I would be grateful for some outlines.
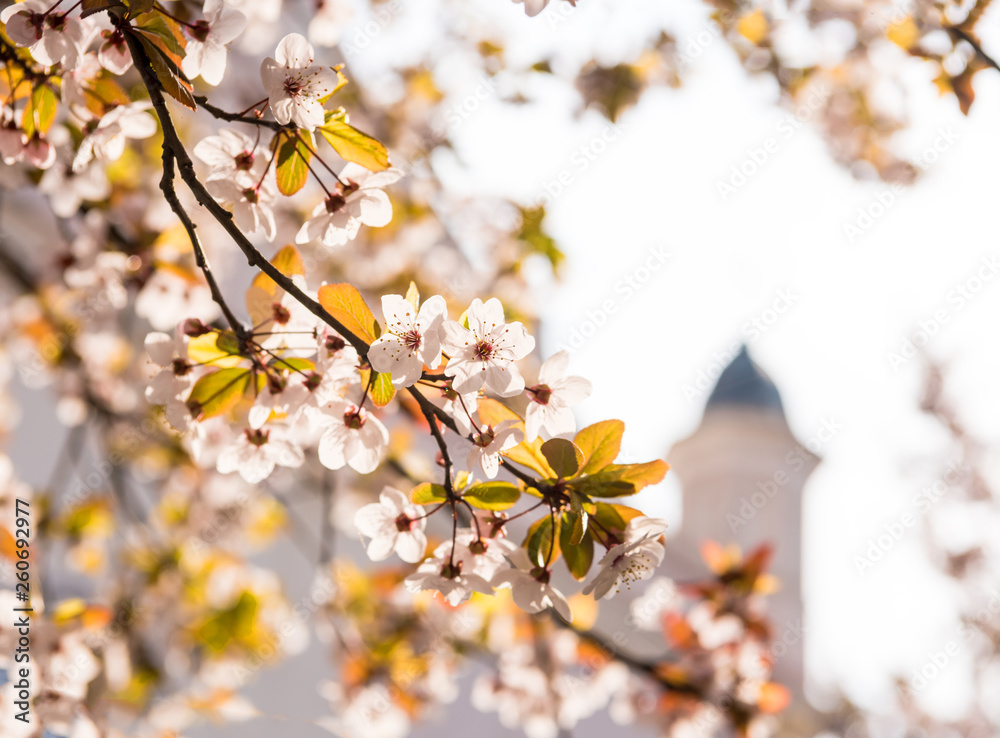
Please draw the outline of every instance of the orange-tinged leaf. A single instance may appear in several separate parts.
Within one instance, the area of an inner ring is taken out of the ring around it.
[[[0,557],[6,558],[12,560],[16,560],[17,554],[16,539],[8,529],[0,524]]]
[[[772,714],[777,713],[785,709],[790,703],[791,699],[791,695],[788,689],[782,685],[771,682],[761,685],[758,706],[761,711],[765,713]]]
[[[576,434],[574,442],[583,452],[586,459],[580,471],[584,474],[592,474],[613,463],[619,454],[625,426],[621,420],[612,419],[596,423],[586,427]]]
[[[221,415],[233,409],[240,401],[250,385],[251,369],[236,367],[223,369],[204,376],[195,383],[186,402],[193,415],[200,419]]]
[[[305,275],[305,269],[300,253],[294,245],[286,245],[279,250],[269,262],[279,271],[286,276]],[[252,285],[260,288],[272,295],[276,295],[280,287],[266,274],[262,272],[255,276]]]
[[[320,286],[318,293],[319,303],[350,332],[365,342],[370,344],[376,340],[380,334],[380,328],[371,311],[358,290],[350,284],[342,283]]]
[[[522,421],[521,417],[511,409],[497,400],[490,398],[480,398],[478,402],[478,412],[481,422],[495,427],[506,420]]]

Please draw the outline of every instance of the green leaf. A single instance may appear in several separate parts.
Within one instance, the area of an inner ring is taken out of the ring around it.
[[[662,481],[670,466],[660,460],[640,464],[610,465],[595,474],[578,477],[568,482],[580,493],[593,497],[613,497],[633,495],[645,487]]]
[[[441,485],[429,483],[422,483],[412,490],[410,496],[413,503],[421,505],[426,505],[439,504],[447,501],[447,493],[445,488]]]
[[[569,478],[576,474],[583,463],[585,458],[582,450],[569,440],[560,438],[555,438],[544,442],[539,448],[554,472],[561,478]]]
[[[128,0],[129,9],[128,18],[134,18],[142,14],[150,12],[153,8],[156,0]]]
[[[112,7],[124,7],[123,3],[119,0],[82,0],[81,7],[81,18],[85,18],[91,15],[107,10]]]
[[[572,509],[563,513],[563,533],[569,528],[569,542],[575,545],[580,543],[587,531],[589,519],[588,513],[582,509]]]
[[[592,474],[613,463],[619,454],[625,426],[621,420],[606,420],[588,426],[575,435],[574,443],[582,450],[586,460],[580,471],[581,474]]]
[[[23,129],[26,136],[31,137],[36,131],[40,134],[45,134],[51,127],[54,122],[58,108],[58,100],[55,93],[48,84],[41,84],[34,88],[26,104],[23,116]]]
[[[158,13],[146,15],[136,21],[136,27],[152,41],[157,47],[161,49],[174,64],[180,66],[182,60],[185,55],[186,39],[178,23]]]
[[[509,509],[517,502],[521,494],[517,486],[511,483],[502,481],[494,481],[474,485],[464,492],[463,497],[470,505],[478,508],[497,511]]]
[[[200,420],[216,416],[228,412],[240,402],[250,384],[251,370],[246,368],[234,367],[219,370],[203,377],[196,382],[190,393],[186,403],[191,412]]]
[[[193,87],[183,74],[178,65],[163,49],[140,31],[135,34],[150,62],[151,67],[164,92],[177,100],[190,109],[196,110],[197,106],[192,93]]]
[[[326,123],[317,130],[343,160],[356,163],[373,172],[383,171],[390,166],[388,153],[384,145],[374,138],[360,131],[347,123],[346,113],[342,110],[326,113]]]
[[[549,514],[534,523],[529,529],[523,545],[527,550],[531,562],[539,566],[545,566],[547,558],[551,565],[559,556],[559,518],[556,518],[556,531],[553,530],[553,520]]]
[[[392,400],[396,393],[396,390],[392,383],[390,373],[376,373],[375,379],[371,387],[370,394],[373,403],[378,407],[384,407]],[[362,372],[362,380],[367,382],[366,373]]]
[[[351,333],[367,343],[372,343],[378,338],[381,330],[370,309],[357,289],[348,283],[338,283],[319,287],[318,296],[320,304]]]
[[[560,542],[561,550],[570,574],[577,580],[581,580],[585,578],[592,565],[594,554],[594,542],[590,535],[584,533],[580,534],[579,540],[574,540],[580,528],[580,517],[568,512],[563,514],[563,518],[560,530]]]
[[[309,172],[308,164],[312,157],[311,149],[313,144],[311,136],[308,132],[299,132],[297,136],[285,136],[279,147],[276,162],[276,179],[278,188],[281,193],[287,196],[293,195],[304,187],[308,180]],[[302,139],[303,134],[310,137],[308,145]]]

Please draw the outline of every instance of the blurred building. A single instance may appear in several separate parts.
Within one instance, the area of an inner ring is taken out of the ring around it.
[[[679,531],[669,541],[663,572],[678,580],[704,579],[707,569],[697,555],[700,543],[708,538],[723,544],[735,541],[744,552],[768,542],[774,549],[771,572],[781,580],[781,590],[769,597],[768,611],[775,628],[775,680],[791,689],[795,702],[802,704],[804,676],[803,661],[803,626],[805,621],[801,592],[803,487],[820,459],[796,440],[788,426],[778,388],[750,358],[745,345],[721,374],[709,398],[700,425],[692,435],[676,444],[666,456],[683,489],[683,519]]]

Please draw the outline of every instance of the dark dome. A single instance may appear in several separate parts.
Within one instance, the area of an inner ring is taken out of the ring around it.
[[[783,412],[782,402],[776,386],[767,376],[751,359],[744,344],[740,351],[722,373],[706,404],[706,409],[719,406],[741,406],[762,408]]]

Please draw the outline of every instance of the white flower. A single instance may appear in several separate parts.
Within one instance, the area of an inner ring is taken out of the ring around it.
[[[48,12],[55,3],[50,0],[27,0],[23,3],[10,5],[0,13],[0,22],[4,23],[6,32],[12,41],[19,46],[27,47],[36,61],[46,66],[50,66],[62,62],[68,67],[74,66],[80,45],[84,38],[84,25],[80,19],[70,16],[65,12]]]
[[[415,573],[405,579],[404,584],[407,590],[415,593],[423,590],[432,589],[439,591],[449,604],[456,606],[467,599],[475,591],[485,594],[492,594],[493,590],[488,580],[503,561],[499,547],[486,540],[481,541],[483,552],[475,555],[465,542],[474,543],[478,540],[470,530],[461,532],[456,538],[455,556],[452,556],[452,541],[447,541],[438,546],[433,557],[424,561]]]
[[[61,92],[63,101],[73,112],[78,117],[85,121],[96,119],[97,115],[87,107],[88,95],[92,95],[91,91],[96,79],[102,73],[102,65],[96,53],[88,52],[79,57],[74,68],[63,73]]]
[[[453,388],[460,393],[472,392],[484,386],[503,397],[515,396],[524,390],[524,381],[514,362],[523,358],[534,349],[535,342],[520,322],[505,323],[503,306],[498,299],[492,298],[485,303],[476,298],[468,309],[468,330],[456,321],[445,321],[443,347],[451,356],[444,374],[454,377]]]
[[[144,343],[145,349],[151,360],[161,369],[150,382],[145,391],[145,398],[151,405],[163,405],[168,422],[176,429],[181,430],[187,426],[189,413],[181,397],[191,385],[193,379],[192,366],[188,360],[187,345],[182,329],[178,327],[173,337],[161,332],[154,332],[147,335]]]
[[[666,577],[658,577],[650,582],[641,595],[629,604],[629,619],[638,628],[653,631],[659,630],[662,626],[663,618],[666,613],[678,608],[681,599],[676,586],[672,580]]]
[[[341,400],[337,400],[328,404],[324,411],[327,418],[328,428],[319,441],[318,454],[320,462],[329,469],[335,470],[347,465],[359,473],[366,474],[375,470],[380,462],[382,453],[389,441],[388,432],[383,424],[365,409]]]
[[[73,163],[73,170],[80,173],[90,161],[96,157],[105,161],[115,161],[123,154],[127,138],[137,139],[151,137],[156,131],[156,120],[147,112],[152,104],[145,100],[115,107],[102,117],[96,128],[85,137],[81,143],[76,157]]]
[[[520,3],[524,4],[525,13],[530,17],[533,17],[539,14],[548,4],[549,0],[512,0],[515,4]]]
[[[22,130],[19,129],[12,119],[6,119],[0,126],[0,156],[2,156],[4,163],[9,165],[14,163],[22,157],[26,143],[26,138]]]
[[[135,311],[137,315],[149,321],[153,328],[162,331],[169,330],[187,317],[196,317],[205,322],[211,322],[219,316],[220,308],[213,300],[209,289],[203,280],[198,280],[190,277],[182,270],[168,267],[164,268],[157,268],[139,291],[135,303]]]
[[[409,387],[421,378],[423,366],[436,367],[441,363],[441,326],[447,313],[447,306],[443,297],[436,295],[423,302],[418,311],[401,295],[385,295],[381,299],[386,331],[370,346],[368,358],[373,368],[378,372],[391,374],[393,383],[398,387]]]
[[[196,157],[212,167],[208,180],[221,179],[244,176],[244,180],[253,185],[259,178],[262,172],[258,165],[256,176],[251,173],[256,163],[255,151],[256,145],[254,139],[238,130],[225,128],[220,130],[218,135],[205,137],[194,147],[193,152]]]
[[[230,473],[236,470],[247,483],[258,484],[269,476],[277,465],[294,468],[301,466],[304,460],[304,455],[301,449],[294,441],[290,440],[283,428],[276,427],[268,430],[256,430],[248,428],[229,446],[220,453],[216,465],[219,473]]]
[[[609,600],[619,591],[620,585],[624,582],[628,588],[634,582],[649,577],[662,560],[665,552],[664,545],[658,540],[668,526],[665,520],[640,516],[630,520],[624,533],[624,541],[611,547],[599,563],[601,570],[582,591],[584,595],[593,592],[596,600],[606,596]]]
[[[74,172],[71,165],[74,154],[72,150],[69,132],[63,127],[57,127],[51,132],[50,141],[56,148],[56,160],[55,165],[46,170],[38,186],[39,190],[48,195],[53,212],[59,217],[68,218],[77,213],[83,201],[101,201],[110,195],[111,189],[104,167],[93,164],[78,172]]]
[[[403,174],[400,170],[393,168],[380,172],[373,173],[354,163],[348,163],[339,174],[340,179],[330,196],[315,208],[310,219],[303,224],[296,236],[296,243],[305,243],[318,238],[327,246],[342,246],[357,236],[361,225],[380,227],[387,225],[391,220],[392,208],[389,198],[380,188],[396,182]]]
[[[97,57],[100,64],[103,68],[116,75],[122,75],[133,66],[132,58],[123,34],[120,30],[115,29],[111,31],[102,31],[102,37],[106,40],[99,49]]]
[[[502,539],[496,543],[504,550],[514,567],[499,571],[492,579],[493,586],[498,588],[511,587],[514,602],[522,609],[530,613],[537,613],[552,606],[567,621],[572,619],[569,605],[564,595],[549,584],[551,572],[545,568],[532,563],[525,549],[510,541]]]
[[[461,394],[450,388],[442,389],[442,409],[453,418],[460,433],[467,437],[473,433],[478,423],[478,390],[469,393]]]
[[[277,233],[272,205],[276,199],[272,183],[261,178],[251,182],[241,177],[208,179],[205,185],[210,194],[225,207],[232,210],[237,225],[246,233],[253,233],[262,229],[268,241],[272,241]],[[259,165],[255,164],[248,174],[253,174],[267,165],[262,159]]]
[[[368,557],[374,561],[382,561],[389,557],[394,550],[404,562],[419,563],[424,557],[427,541],[424,531],[426,518],[419,507],[412,504],[405,494],[387,485],[380,494],[380,502],[366,505],[357,512],[354,519],[355,525],[361,533],[371,539],[367,548]]]
[[[275,58],[266,58],[260,68],[263,84],[269,97],[269,103],[276,121],[282,124],[292,122],[297,126],[310,131],[324,124],[324,111],[320,100],[334,91],[339,79],[332,68],[312,65],[314,57],[314,49],[302,35],[293,33],[284,37],[277,47]]]
[[[488,479],[494,479],[498,474],[500,462],[500,454],[519,444],[524,438],[524,432],[519,428],[513,427],[519,422],[514,420],[504,420],[495,428],[487,426],[480,431],[472,433],[473,446],[467,457],[467,463],[471,471],[478,465]]]
[[[52,166],[56,158],[56,149],[43,137],[36,131],[30,138],[24,148],[23,153],[24,158],[30,163],[39,169],[45,170]]]
[[[526,390],[531,399],[526,410],[525,421],[526,440],[530,442],[535,440],[544,428],[552,437],[570,433],[576,430],[575,418],[569,408],[588,397],[592,391],[592,384],[587,380],[578,376],[565,376],[569,354],[564,350],[553,355],[542,364],[539,372],[538,383]]]
[[[308,31],[309,40],[318,45],[328,47],[334,47],[339,43],[341,28],[355,14],[350,4],[342,0],[319,0],[313,17],[309,24]]]
[[[185,49],[186,54],[182,63],[182,71],[190,80],[200,75],[207,84],[215,86],[221,82],[226,68],[227,54],[226,45],[240,35],[246,26],[247,20],[243,13],[227,7],[222,0],[206,0],[203,10],[206,17],[189,28],[189,32],[192,37]]]

